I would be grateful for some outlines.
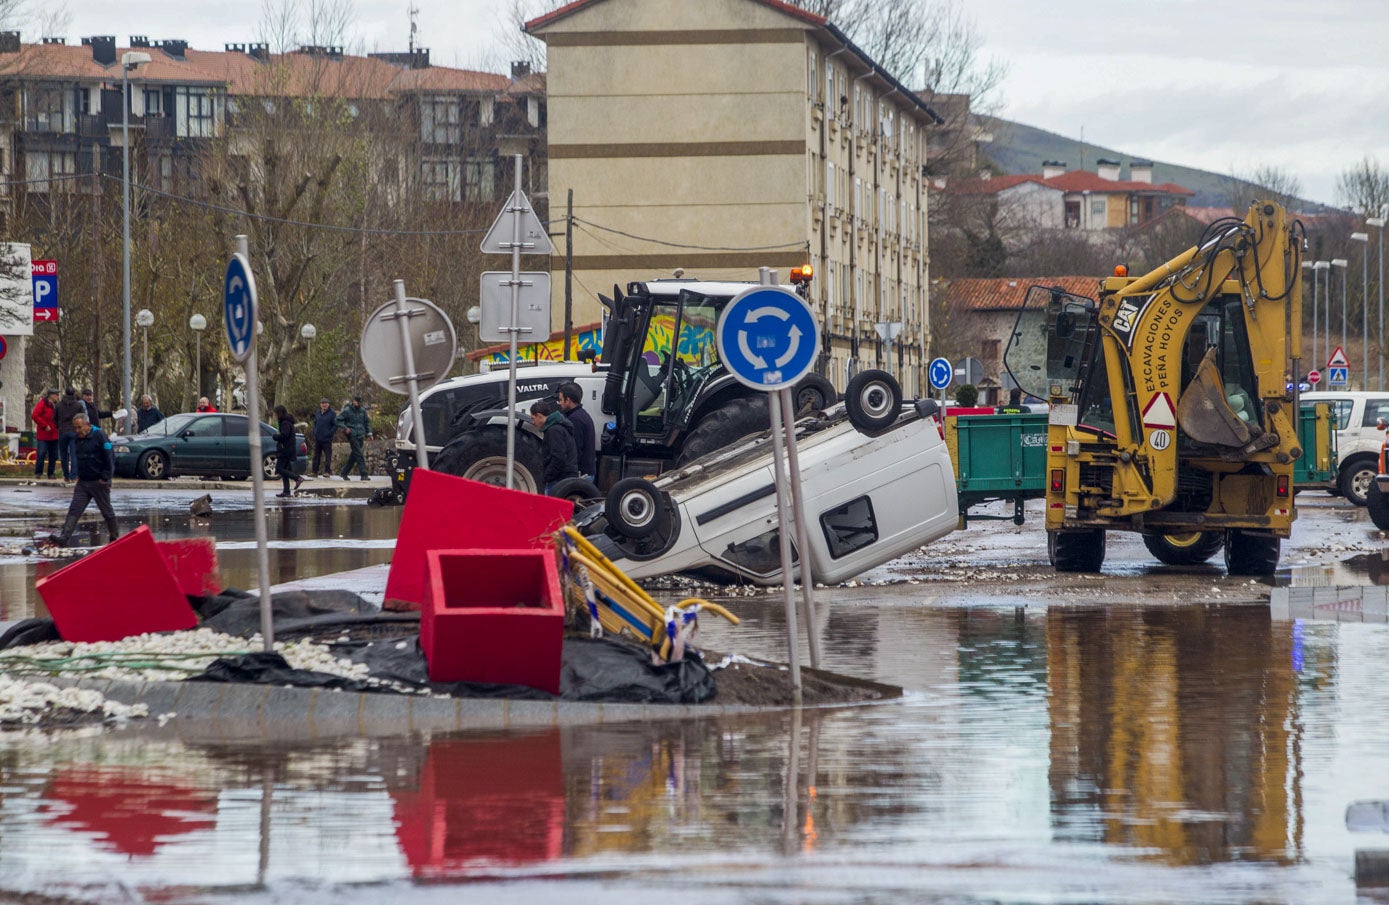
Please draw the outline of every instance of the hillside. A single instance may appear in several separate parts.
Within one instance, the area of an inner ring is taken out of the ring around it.
[[[1034,127],[1001,119],[989,119],[988,124],[995,140],[982,145],[981,151],[1006,174],[1040,174],[1043,160],[1056,160],[1066,162],[1070,170],[1094,170],[1096,160],[1103,158],[1122,161],[1121,179],[1129,179],[1129,160],[1142,158],[1141,153],[1125,152],[1080,141]],[[1153,178],[1154,183],[1171,182],[1192,190],[1197,194],[1188,203],[1193,206],[1228,207],[1227,176],[1194,168],[1154,161]],[[1321,205],[1305,201],[1307,211],[1322,209]]]

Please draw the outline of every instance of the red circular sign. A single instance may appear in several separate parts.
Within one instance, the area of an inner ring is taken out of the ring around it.
[[[1321,377],[1320,371],[1314,369],[1309,372],[1307,376],[1307,382],[1315,386],[1320,381]]]
[[[7,343],[4,337],[0,337],[0,359],[3,359],[7,353]]]

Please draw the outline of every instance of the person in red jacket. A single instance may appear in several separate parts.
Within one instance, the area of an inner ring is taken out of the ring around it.
[[[48,480],[54,479],[54,472],[58,459],[59,433],[56,420],[56,407],[59,396],[57,389],[49,388],[30,413],[34,423],[37,443],[37,456],[35,462],[35,477],[42,477],[46,463]]]
[[[206,412],[218,412],[218,409],[210,403],[208,397],[203,396],[199,399],[196,407],[196,411],[201,413]]]

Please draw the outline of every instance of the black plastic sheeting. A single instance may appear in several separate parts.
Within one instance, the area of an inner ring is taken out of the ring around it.
[[[260,652],[216,660],[206,671],[190,680],[329,688],[362,692],[407,693],[423,691],[449,696],[553,700],[552,694],[525,686],[478,683],[436,683],[429,680],[427,662],[418,644],[418,613],[383,612],[354,593],[339,590],[283,591],[272,595],[272,618],[277,641],[308,636],[330,647],[335,656],[368,666],[372,682],[291,667],[278,652]],[[623,641],[572,637],[563,640],[559,700],[591,702],[698,704],[713,699],[716,693],[714,676],[698,654],[688,654],[681,662],[653,665],[648,649]],[[260,632],[259,597],[230,588],[215,597],[189,598],[204,627],[246,639]],[[29,619],[15,624],[0,639],[0,649],[60,639],[50,619]],[[371,635],[367,640],[324,640],[325,635]]]

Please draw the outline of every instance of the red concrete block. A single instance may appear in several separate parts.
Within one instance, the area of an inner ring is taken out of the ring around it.
[[[438,682],[462,681],[525,685],[558,694],[564,617],[563,599],[553,550],[475,549],[469,550],[430,550],[427,556],[430,593],[421,612],[420,644],[428,663],[430,680]]]
[[[142,526],[35,583],[62,639],[75,642],[112,641],[137,634],[196,628],[197,618],[148,527]]]
[[[209,537],[200,537],[156,542],[160,551],[168,562],[184,594],[188,596],[214,596],[222,592],[215,538]]]
[[[552,534],[572,518],[574,505],[565,500],[511,490],[419,468],[413,474],[385,590],[384,605],[387,610],[420,610],[428,591],[426,553],[431,550],[488,549],[524,549],[550,546]]]

